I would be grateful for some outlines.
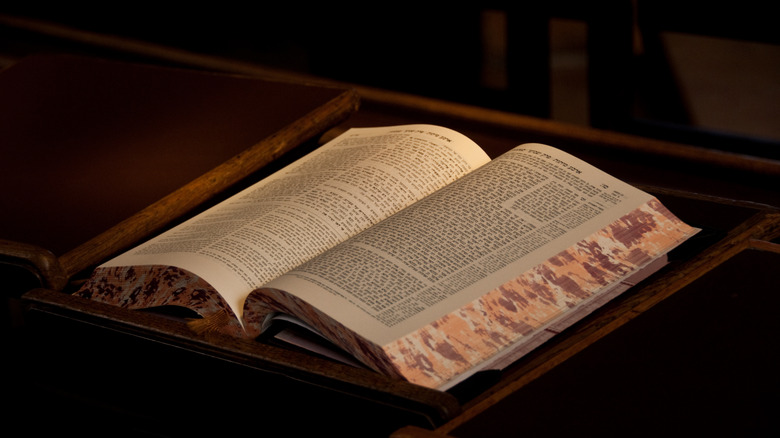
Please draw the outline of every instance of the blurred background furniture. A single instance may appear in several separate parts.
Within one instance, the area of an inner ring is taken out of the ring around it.
[[[183,10],[147,9],[135,3],[121,2],[115,7],[64,5],[43,7],[35,2],[4,2],[0,14],[30,20],[16,28],[34,28],[39,37],[44,34],[87,44],[94,50],[97,39],[88,32],[123,38],[138,43],[128,51],[142,51],[143,45],[154,44],[198,55],[207,55],[336,80],[561,121],[776,159],[780,134],[778,124],[780,93],[780,32],[762,2],[749,0],[733,5],[691,0],[674,1],[610,0],[595,3],[557,0],[533,3],[491,2],[448,8],[418,5],[413,9],[313,5],[305,15],[289,4],[266,5],[259,13],[241,4],[210,5]],[[13,44],[15,33],[5,33],[6,53],[34,48],[28,40],[25,45]]]

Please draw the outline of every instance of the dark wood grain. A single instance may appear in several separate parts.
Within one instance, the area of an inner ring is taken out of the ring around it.
[[[286,152],[321,133],[323,128],[337,123],[345,118],[348,114],[356,109],[357,101],[354,92],[346,91],[331,101],[277,132],[186,185],[101,234],[95,237],[60,257],[60,263],[66,276],[71,276],[117,252],[127,248],[141,239],[151,236],[161,231],[173,221],[189,213],[206,201],[277,159]]]

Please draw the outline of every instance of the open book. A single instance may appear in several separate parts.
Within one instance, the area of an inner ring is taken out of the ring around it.
[[[309,326],[373,370],[431,388],[445,390],[478,370],[503,367],[663,265],[668,252],[699,231],[680,221],[655,198],[561,151],[538,143],[519,146],[492,161],[473,141],[450,129],[429,125],[351,129],[299,160],[202,213],[98,267],[76,295],[133,309],[172,305],[185,306],[201,314],[200,326],[238,336],[257,338],[279,314],[289,315]]]

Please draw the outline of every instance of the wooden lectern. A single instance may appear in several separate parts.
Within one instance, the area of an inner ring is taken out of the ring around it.
[[[46,57],[29,60],[0,73],[0,125],[2,142],[3,231],[3,257],[33,271],[41,281],[12,298],[23,321],[11,325],[8,383],[12,381],[8,424],[88,434],[177,436],[280,433],[412,437],[594,434],[616,432],[647,436],[675,429],[698,434],[715,431],[753,433],[776,426],[769,414],[777,399],[777,305],[775,272],[780,264],[780,213],[776,185],[780,172],[777,162],[621,135],[376,90],[358,89],[362,107],[356,112],[356,94],[342,89],[116,64],[75,58]],[[66,292],[95,264],[187,216],[313,146],[327,128],[429,122],[452,127],[473,138],[494,156],[522,142],[545,142],[564,149],[653,194],[688,223],[704,230],[672,254],[670,265],[499,373],[481,373],[447,392],[434,391],[329,360],[262,342],[196,334],[187,329],[180,315],[126,310],[75,298]],[[108,105],[113,112],[88,107],[89,101]],[[688,421],[679,422],[678,410],[684,410]]]

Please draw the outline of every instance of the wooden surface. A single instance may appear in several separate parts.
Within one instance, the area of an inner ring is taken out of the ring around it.
[[[280,81],[267,81],[236,75],[206,73],[74,56],[32,56],[0,72],[0,186],[14,190],[4,190],[1,200],[4,213],[0,219],[0,238],[39,247],[57,255],[65,279],[162,229],[292,150],[345,118],[358,104],[356,93],[342,88],[318,87]],[[48,279],[51,287],[63,288],[62,277]]]

